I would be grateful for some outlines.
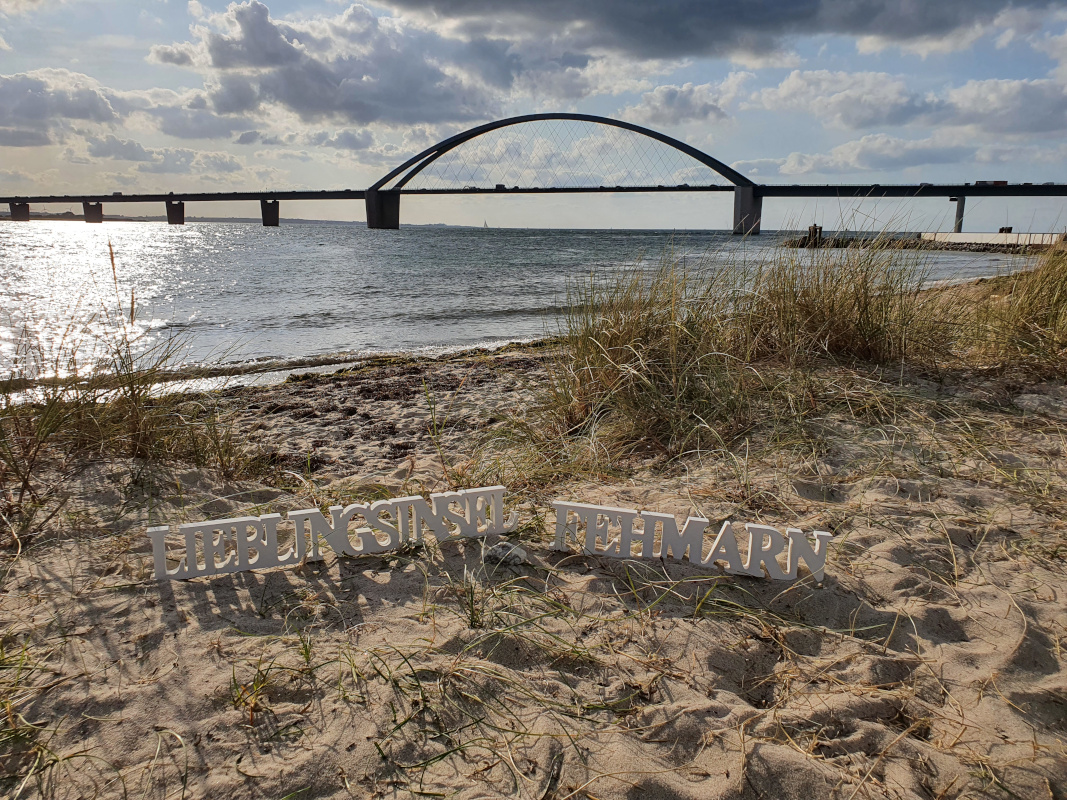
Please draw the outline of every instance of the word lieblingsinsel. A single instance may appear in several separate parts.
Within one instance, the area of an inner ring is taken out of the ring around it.
[[[513,532],[518,526],[517,512],[504,518],[504,486],[497,486],[431,494],[429,500],[416,496],[330,507],[328,519],[318,508],[288,512],[286,517],[295,527],[285,553],[279,552],[279,513],[179,525],[185,547],[174,570],[167,566],[167,525],[147,529],[152,543],[156,579],[180,580],[321,561],[323,541],[338,555],[351,556],[386,553],[422,540],[427,531],[440,540],[457,536],[476,539]],[[789,527],[784,535],[772,526],[745,524],[748,539],[747,558],[742,560],[731,522],[724,522],[705,557],[705,533],[710,520],[690,516],[679,531],[677,520],[669,514],[558,501],[552,504],[556,514],[554,550],[569,551],[568,539],[577,539],[584,528],[581,553],[605,557],[634,558],[633,547],[639,545],[638,557],[683,559],[708,568],[722,562],[727,573],[780,580],[795,580],[802,559],[816,581],[822,581],[830,533],[815,531],[813,546],[801,530]],[[784,553],[787,565],[783,570],[777,557]],[[350,532],[350,527],[361,520],[363,524]]]
[[[286,518],[296,526],[292,543],[284,554],[279,553],[278,527],[282,517],[278,513],[179,525],[179,533],[184,537],[185,551],[174,571],[167,567],[165,538],[170,526],[150,527],[147,532],[152,542],[156,578],[180,580],[323,560],[320,542],[324,540],[337,555],[354,556],[390,552],[408,543],[422,540],[425,529],[441,540],[456,535],[471,538],[510,533],[518,526],[517,512],[505,520],[503,506],[505,487],[496,486],[432,494],[429,501],[419,496],[379,500],[372,503],[329,507],[330,520],[318,508],[288,512]],[[350,523],[361,518],[366,525],[356,529],[358,545],[348,536]],[[203,563],[197,557],[202,551]]]

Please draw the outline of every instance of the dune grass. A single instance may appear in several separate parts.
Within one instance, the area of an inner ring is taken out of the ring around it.
[[[691,267],[668,254],[658,264],[592,277],[572,287],[560,324],[558,357],[552,361],[538,421],[527,428],[543,438],[596,440],[585,450],[607,454],[606,465],[639,453],[675,458],[690,452],[726,448],[760,428],[792,429],[838,396],[821,376],[830,368],[845,368],[880,375],[960,376],[976,369],[999,371],[1024,369],[1058,375],[1067,367],[1067,252],[1046,251],[1033,267],[1012,275],[1008,297],[970,293],[953,288],[927,289],[929,274],[924,253],[893,248],[887,238],[841,250],[781,248],[762,263],[706,261]]]
[[[992,363],[1024,368],[1053,376],[1063,375],[1067,369],[1067,248],[1049,249],[1037,258],[1033,267],[1010,276],[1002,294],[994,293],[986,296],[977,306],[975,317],[982,334],[979,338],[979,356]]]

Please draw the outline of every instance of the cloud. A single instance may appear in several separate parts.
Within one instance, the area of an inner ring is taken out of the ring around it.
[[[163,133],[182,139],[209,139],[228,138],[236,131],[250,127],[248,119],[216,114],[211,110],[186,106],[182,107],[164,106],[160,105],[146,109],[146,112],[157,120],[159,128]]]
[[[955,125],[971,125],[985,132],[996,134],[1022,134],[1029,135],[1063,133],[1067,131],[1067,87],[1050,79],[1032,80],[993,80],[971,81],[946,93],[951,112],[944,121]]]
[[[111,134],[101,139],[95,138],[87,138],[88,151],[89,155],[96,158],[104,158],[127,161],[141,162],[154,161],[154,156],[140,144],[131,140],[120,139]]]
[[[44,4],[44,0],[0,0],[0,16],[12,16],[25,13],[41,8]],[[49,5],[58,5],[66,0],[49,0]]]
[[[876,33],[860,36],[857,41],[857,51],[862,54],[878,53],[891,47],[926,58],[931,55],[952,53],[967,49],[984,37],[996,34],[995,44],[996,48],[1003,48],[1016,39],[1026,38],[1038,32],[1050,17],[1049,8],[1062,7],[1060,3],[1022,4],[1016,6],[1008,4],[994,15],[979,15],[969,24],[960,25],[949,32],[934,32],[904,39],[889,37]],[[1058,16],[1055,11],[1050,16]]]
[[[244,169],[243,162],[231,154],[219,152],[199,151],[186,148],[147,148],[135,141],[108,135],[100,138],[90,137],[86,139],[87,153],[91,158],[135,163],[139,172],[151,174],[193,174],[208,175],[233,173]],[[68,156],[68,160],[78,163],[93,163],[72,151]]]
[[[991,80],[971,81],[959,87],[950,87],[938,93],[921,94],[909,89],[902,78],[882,73],[862,72],[854,73],[821,71],[794,71],[777,86],[762,90],[752,97],[756,106],[779,112],[813,115],[832,126],[853,130],[914,124],[944,127],[971,127],[977,132],[993,135],[1035,135],[1067,132],[1067,87],[1054,79]]]
[[[30,130],[18,128],[0,127],[0,146],[15,147],[24,147],[41,146],[51,144],[52,140],[47,132],[39,130]]]
[[[352,151],[365,150],[373,146],[375,139],[369,131],[362,131],[342,130],[331,136],[326,133],[308,136],[308,143],[312,145]]]
[[[786,159],[782,158],[764,158],[762,159],[741,160],[730,164],[731,167],[747,177],[753,178],[778,174],[781,166],[785,163]]]
[[[374,122],[403,125],[421,122],[467,121],[494,116],[499,110],[499,90],[509,88],[520,65],[506,41],[485,38],[451,39],[426,29],[410,26],[397,19],[377,16],[362,5],[353,5],[340,15],[290,22],[273,19],[265,4],[253,0],[233,5],[193,27],[195,41],[152,48],[151,59],[157,62],[198,68],[206,74],[213,109],[219,113],[265,113],[266,108],[279,107],[306,121],[336,120],[363,125]]]
[[[902,125],[938,110],[937,99],[923,96],[909,89],[903,79],[885,73],[863,72],[800,71],[795,70],[777,86],[761,90],[754,99],[759,106],[779,112],[813,114],[835,126],[854,129],[888,125]]]
[[[674,126],[686,122],[726,118],[726,108],[734,103],[744,82],[754,77],[750,72],[731,73],[722,83],[695,85],[689,82],[681,86],[663,85],[643,95],[639,104],[628,108],[622,113],[625,118],[651,125]]]
[[[150,58],[159,63],[180,66],[192,66],[194,50],[190,47],[181,45],[154,45],[150,51]]]
[[[6,42],[2,36],[0,36],[0,51],[11,51],[12,49],[10,45]]]
[[[730,55],[735,52],[754,54],[782,51],[784,41],[798,36],[833,35],[878,37],[886,43],[904,43],[956,36],[977,26],[991,26],[1007,11],[1031,11],[1039,14],[1064,5],[1060,0],[940,0],[934,3],[911,0],[768,0],[740,3],[735,0],[673,0],[669,5],[641,0],[514,0],[384,0],[390,7],[420,14],[441,23],[448,21],[459,29],[489,35],[505,35],[507,31],[526,30],[531,37],[544,37],[567,43],[579,51],[600,47],[642,58]]]
[[[99,122],[111,122],[117,120],[118,116],[106,91],[86,76],[64,70],[39,70],[35,72],[0,77],[0,125],[50,127],[61,121],[72,120]]]
[[[962,162],[975,157],[975,147],[931,138],[920,140],[906,140],[882,134],[873,134],[835,147],[827,154],[805,154],[797,152],[792,153],[779,165],[779,172],[784,175],[833,174],[878,171],[894,172],[911,167]]]
[[[112,123],[121,118],[114,106],[112,95],[86,76],[64,70],[46,69],[33,72],[6,76],[0,75],[0,146],[32,146],[45,145],[63,138],[73,123]]]

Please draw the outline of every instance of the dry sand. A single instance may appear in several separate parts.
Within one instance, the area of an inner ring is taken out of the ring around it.
[[[561,485],[521,498],[527,522],[551,497],[836,532],[822,587],[723,576],[681,563],[625,562],[550,552],[548,534],[533,521],[516,536],[531,563],[512,568],[485,562],[478,541],[430,543],[423,549],[176,583],[152,581],[146,525],[291,510],[343,500],[446,489],[438,447],[462,469],[474,441],[529,405],[543,368],[537,350],[370,365],[355,373],[306,377],[273,387],[231,391],[241,433],[282,467],[271,482],[224,482],[207,470],[109,462],[80,475],[64,514],[9,567],[0,598],[8,705],[40,728],[38,749],[8,745],[3,770],[25,775],[33,758],[41,759],[32,778],[0,784],[8,794],[29,797],[276,798],[411,797],[636,798],[1067,798],[1067,534],[1067,390],[972,383],[965,391],[877,385],[845,370],[826,379],[856,406],[851,416],[827,416],[815,448],[739,447],[656,471],[636,463],[629,473]],[[446,429],[436,441],[429,434],[431,401]],[[22,645],[37,671],[15,670]],[[9,710],[5,737],[20,732]]]

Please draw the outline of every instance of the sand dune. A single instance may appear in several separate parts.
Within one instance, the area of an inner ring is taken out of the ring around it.
[[[1066,401],[1061,387],[975,383],[958,389],[883,384],[840,370],[840,391],[879,397],[879,413],[827,416],[817,453],[760,445],[656,469],[636,461],[628,472],[574,480],[512,496],[526,521],[514,538],[528,553],[528,564],[506,567],[482,556],[497,540],[434,541],[381,557],[335,558],[299,567],[175,582],[154,582],[146,526],[447,489],[450,478],[477,473],[473,442],[531,404],[542,373],[539,350],[369,364],[355,373],[307,376],[278,386],[231,391],[241,433],[279,466],[272,481],[222,481],[212,472],[179,465],[140,471],[128,461],[99,465],[80,476],[64,514],[9,566],[1,597],[6,681],[45,748],[9,744],[4,772],[28,774],[28,759],[42,759],[31,777],[2,785],[12,797],[337,797],[712,798],[1067,798],[1067,538]],[[672,561],[621,561],[552,552],[547,502],[552,497],[674,513],[834,531],[823,585],[735,577]],[[14,674],[22,641],[37,670]]]

